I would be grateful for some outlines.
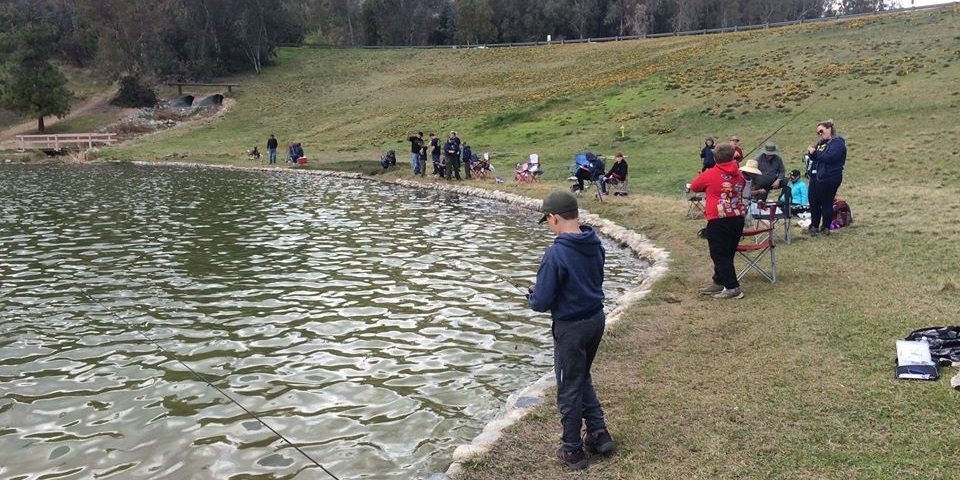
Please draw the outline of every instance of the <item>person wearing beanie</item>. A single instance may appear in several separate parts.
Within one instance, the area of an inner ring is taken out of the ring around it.
[[[593,454],[611,454],[615,448],[612,438],[607,430],[602,409],[592,382],[590,370],[605,329],[602,286],[604,275],[605,251],[598,236],[591,227],[579,223],[577,198],[569,192],[553,191],[543,201],[541,224],[545,223],[556,236],[554,243],[546,250],[537,273],[536,284],[529,289],[528,304],[534,311],[551,313],[554,351],[554,365],[557,387],[557,404],[561,417],[562,431],[561,444],[556,453],[557,458],[570,469],[585,469],[588,465],[587,451]],[[586,425],[586,436],[581,438],[581,430]]]

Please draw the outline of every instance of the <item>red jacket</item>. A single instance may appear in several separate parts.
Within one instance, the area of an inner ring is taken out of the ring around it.
[[[692,181],[690,189],[696,192],[706,192],[706,203],[705,216],[708,221],[718,219],[745,215],[746,208],[743,199],[743,192],[746,182],[735,161],[721,162],[703,172]]]

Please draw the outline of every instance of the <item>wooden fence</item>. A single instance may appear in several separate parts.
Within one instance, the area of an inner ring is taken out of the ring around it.
[[[117,140],[114,133],[73,133],[69,134],[51,134],[29,135],[20,135],[16,136],[20,150],[34,149],[59,151],[66,147],[74,146],[80,149],[87,148],[92,148],[96,145],[109,145],[115,143]]]

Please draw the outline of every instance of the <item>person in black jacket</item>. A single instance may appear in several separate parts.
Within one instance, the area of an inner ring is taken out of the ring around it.
[[[408,140],[411,144],[411,162],[414,176],[419,175],[425,170],[425,165],[422,157],[421,156],[421,152],[424,143],[423,132],[418,132],[418,134],[410,136]]]
[[[455,176],[456,180],[461,180],[460,173],[460,142],[455,132],[450,132],[448,140],[444,145],[443,150],[445,154],[445,178],[450,180]]]
[[[607,194],[606,184],[618,185],[626,181],[628,173],[628,167],[622,152],[617,152],[615,155],[615,161],[610,170],[605,176],[605,180],[601,185],[603,194]],[[615,192],[616,195],[619,192]]]
[[[834,216],[833,206],[837,192],[842,182],[842,176],[847,151],[844,138],[837,135],[832,121],[824,121],[817,124],[817,133],[820,139],[816,145],[810,145],[807,150],[813,164],[810,174],[809,196],[811,219],[811,224],[807,232],[813,236],[819,234],[830,235],[829,228]]]
[[[268,139],[266,144],[269,157],[269,164],[275,164],[277,157],[278,141],[272,133]]]
[[[702,167],[701,172],[702,172],[715,165],[714,155],[715,141],[714,137],[710,136],[705,138],[705,146],[701,149],[700,157],[702,160]]]
[[[432,131],[429,135],[430,139],[429,144],[433,167],[433,175],[442,178],[444,177],[444,172],[441,159],[442,149],[439,138]]]

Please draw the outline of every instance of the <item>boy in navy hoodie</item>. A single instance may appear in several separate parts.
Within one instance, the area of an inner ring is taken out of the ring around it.
[[[528,302],[533,310],[541,312],[550,311],[553,322],[554,363],[557,386],[557,402],[563,429],[561,444],[555,455],[570,469],[585,469],[589,463],[584,449],[595,454],[608,454],[614,451],[614,444],[605,424],[603,411],[593,386],[590,370],[605,328],[602,285],[604,274],[605,252],[597,235],[591,227],[579,225],[577,199],[569,192],[553,191],[543,201],[541,224],[547,222],[550,229],[556,236],[555,242],[546,251],[540,265],[535,286],[531,287]],[[586,423],[586,436],[581,439],[581,427]]]

